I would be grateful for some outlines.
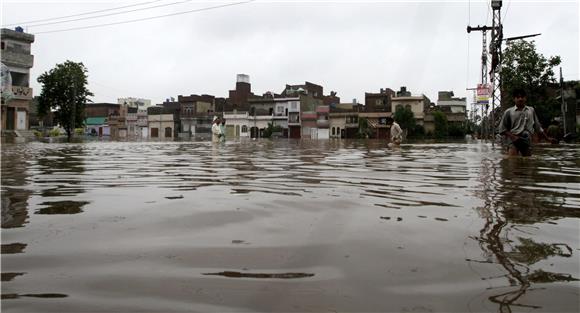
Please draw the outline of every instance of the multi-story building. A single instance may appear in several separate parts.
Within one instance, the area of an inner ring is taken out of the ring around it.
[[[227,108],[224,110],[230,111],[236,109],[234,110],[241,111],[248,111],[248,99],[255,96],[254,95],[251,90],[250,78],[249,75],[243,74],[238,74],[237,77],[236,86],[236,90],[230,90],[229,93],[228,101],[232,106],[231,110]]]
[[[167,109],[161,106],[154,106],[148,108],[148,126],[149,132],[148,137],[152,139],[170,139],[174,138],[174,131],[175,127],[174,120],[174,115],[171,109]]]
[[[179,132],[179,136],[183,137],[187,137],[191,136],[201,138],[205,138],[211,135],[211,128],[213,116],[216,114],[216,100],[215,96],[203,94],[203,95],[178,96],[178,101],[180,113],[179,116],[180,125]]]
[[[30,105],[34,91],[29,87],[30,75],[30,70],[34,63],[34,57],[31,53],[31,45],[34,41],[34,35],[23,32],[23,28],[17,27],[14,31],[6,28],[1,29],[1,62],[9,69],[11,80],[11,89],[6,91],[8,92],[6,101],[2,100],[1,107],[1,128],[2,132],[16,130],[27,130],[29,126]]]
[[[138,125],[138,108],[136,107],[128,107],[127,110],[126,121],[127,133],[127,137],[132,139],[139,138],[140,134],[140,132],[137,123]]]
[[[466,98],[460,98],[454,97],[453,91],[438,91],[438,97],[437,104],[436,108],[445,114],[449,123],[451,124],[455,124],[459,126],[463,126],[466,120],[466,109],[467,105]]]
[[[381,88],[379,93],[365,93],[365,112],[392,112],[392,98],[395,97],[395,91],[389,88]]]
[[[86,103],[85,108],[85,133],[101,136],[119,136],[119,130],[121,115],[120,117],[121,105],[113,103]]]
[[[118,104],[123,105],[123,104],[129,107],[134,107],[138,109],[145,110],[145,112],[149,106],[150,108],[151,104],[151,100],[142,98],[128,97],[124,98],[118,98]]]
[[[362,107],[356,103],[341,103],[330,107],[329,120],[330,138],[356,138],[359,126],[358,123],[358,114]]]

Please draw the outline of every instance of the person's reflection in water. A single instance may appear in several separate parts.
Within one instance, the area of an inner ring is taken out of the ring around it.
[[[536,290],[544,290],[548,288],[531,288],[533,284],[579,280],[566,273],[551,273],[538,268],[538,262],[553,257],[573,257],[572,249],[565,243],[539,243],[530,238],[524,237],[533,235],[533,230],[530,225],[566,217],[579,217],[577,211],[563,209],[565,193],[556,194],[552,191],[521,188],[534,183],[534,177],[539,174],[536,165],[521,159],[507,158],[499,161],[499,166],[492,161],[487,160],[483,163],[480,179],[482,185],[478,194],[484,201],[484,206],[476,209],[485,222],[477,239],[486,259],[482,261],[468,259],[469,262],[490,263],[499,265],[506,271],[505,276],[512,289],[507,291],[505,286],[489,287],[493,294],[487,299],[499,305],[499,312],[511,312],[513,307],[540,309],[542,306],[530,303],[530,297],[523,298],[524,294]],[[499,277],[482,277],[482,279],[491,280]],[[502,290],[495,295],[494,289]]]

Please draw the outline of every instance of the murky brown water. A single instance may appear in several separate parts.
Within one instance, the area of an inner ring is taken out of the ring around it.
[[[580,287],[580,149],[579,145],[540,146],[532,158],[505,158],[498,149],[483,143],[416,144],[390,150],[384,142],[328,141],[279,141],[231,142],[219,147],[206,142],[176,142],[53,144],[38,143],[2,144],[2,310],[6,312],[227,312],[253,311],[268,312],[451,312],[578,312]]]

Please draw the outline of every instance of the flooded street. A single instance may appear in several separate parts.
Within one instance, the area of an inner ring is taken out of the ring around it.
[[[233,142],[215,146],[208,142],[93,142],[69,144],[46,143],[2,144],[2,311],[8,312],[443,312],[578,312],[580,308],[580,149],[579,145],[537,146],[531,158],[506,158],[498,148],[481,142],[404,145],[394,150],[381,141],[263,141]]]

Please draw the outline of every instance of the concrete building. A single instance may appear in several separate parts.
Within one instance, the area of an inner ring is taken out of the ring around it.
[[[423,125],[423,121],[426,113],[429,109],[430,101],[424,94],[420,96],[412,96],[392,97],[392,113],[394,114],[399,107],[408,108],[412,111],[417,122],[417,124]]]
[[[211,128],[213,116],[216,114],[216,99],[214,96],[205,94],[201,95],[194,95],[185,96],[179,95],[178,100],[180,113],[179,116],[180,122],[179,137],[191,137],[204,138],[211,137]]]
[[[358,123],[358,115],[362,106],[360,106],[355,103],[340,103],[330,107],[329,120],[330,138],[356,138],[359,126]]]
[[[139,110],[144,110],[146,111],[148,107],[151,107],[151,100],[142,98],[128,97],[124,98],[118,98],[118,104],[122,105],[124,104],[129,107],[134,107],[138,109]]]
[[[381,88],[379,93],[365,93],[365,112],[392,112],[392,98],[395,97],[395,91],[389,88],[384,88],[386,89]]]
[[[29,119],[30,109],[30,105],[34,91],[29,87],[30,77],[30,68],[32,68],[34,63],[34,57],[31,53],[31,45],[34,41],[34,35],[23,32],[22,28],[17,27],[15,31],[5,28],[1,29],[1,62],[9,69],[12,85],[9,91],[7,90],[9,98],[1,103],[1,129],[3,134],[8,131],[28,130],[30,123]]]
[[[462,98],[454,97],[453,91],[439,91],[436,109],[446,114],[448,124],[455,124],[459,127],[463,127],[467,117],[467,111],[466,113],[467,103],[466,98]]]
[[[251,90],[250,78],[249,75],[243,74],[237,74],[236,89],[229,91],[228,103],[231,103],[232,107],[231,110],[248,111],[248,99],[254,96]]]
[[[148,108],[148,138],[155,139],[174,139],[174,128],[175,130],[174,116],[173,112],[169,109],[159,106],[155,106]]]

